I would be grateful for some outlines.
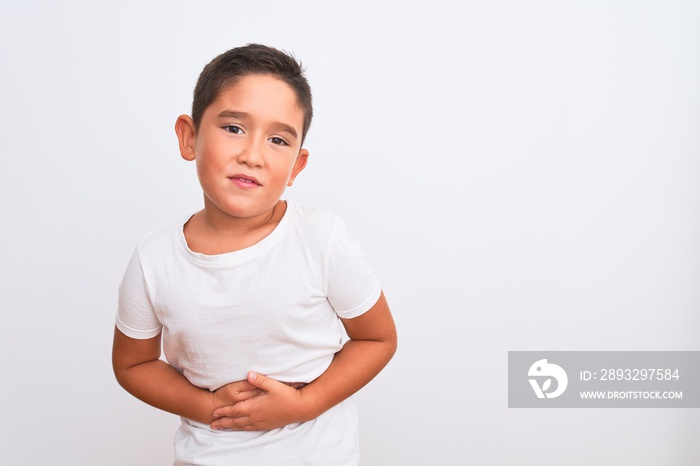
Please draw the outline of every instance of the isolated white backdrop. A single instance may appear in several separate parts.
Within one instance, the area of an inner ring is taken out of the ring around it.
[[[193,167],[179,158],[173,126],[177,114],[188,113],[192,90],[202,65],[228,48],[256,41],[292,51],[305,63],[315,98],[316,117],[309,136],[310,165],[286,196],[340,212],[365,248],[385,288],[398,325],[401,347],[389,367],[360,394],[363,465],[566,464],[691,465],[700,462],[700,412],[690,409],[515,410],[507,408],[507,350],[699,350],[700,259],[700,3],[692,1],[668,1],[320,2],[182,2],[1,1],[0,10],[1,241],[0,438],[3,465],[169,465],[176,418],[140,403],[118,387],[111,372],[110,356],[117,287],[136,240],[154,227],[201,208],[201,197]]]

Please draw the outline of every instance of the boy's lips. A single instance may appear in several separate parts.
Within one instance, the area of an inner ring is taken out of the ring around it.
[[[228,177],[231,181],[235,183],[237,186],[245,188],[251,188],[257,186],[262,186],[257,179],[251,176],[246,175],[242,174],[237,174],[232,176]]]

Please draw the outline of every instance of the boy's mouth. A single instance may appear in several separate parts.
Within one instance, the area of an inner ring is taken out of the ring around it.
[[[248,185],[249,186],[261,186],[261,185],[256,178],[246,175],[238,174],[227,178],[244,186]]]

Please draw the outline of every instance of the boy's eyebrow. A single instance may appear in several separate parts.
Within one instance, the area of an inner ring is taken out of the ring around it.
[[[242,119],[248,116],[248,114],[244,112],[240,112],[229,110],[225,110],[218,114],[219,119],[228,118],[235,118]],[[280,127],[282,131],[284,131],[288,133],[295,138],[298,138],[298,134],[296,130],[291,126],[285,123],[280,122],[276,122],[272,125]]]
[[[239,112],[228,110],[224,110],[217,116],[220,118],[242,118],[247,116],[248,114],[243,112]]]
[[[274,124],[280,127],[282,131],[289,133],[292,137],[296,139],[298,136],[296,130],[292,127],[284,123],[278,122]]]

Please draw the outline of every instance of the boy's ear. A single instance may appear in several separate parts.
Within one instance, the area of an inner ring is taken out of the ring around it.
[[[309,154],[308,150],[304,149],[301,149],[296,159],[289,179],[287,185],[289,187],[291,187],[297,175],[304,169],[306,165],[308,160]]]
[[[187,115],[181,115],[176,119],[175,130],[178,138],[179,146],[182,158],[188,161],[192,161],[195,160],[195,152],[194,148],[196,132],[194,123],[191,117]]]

